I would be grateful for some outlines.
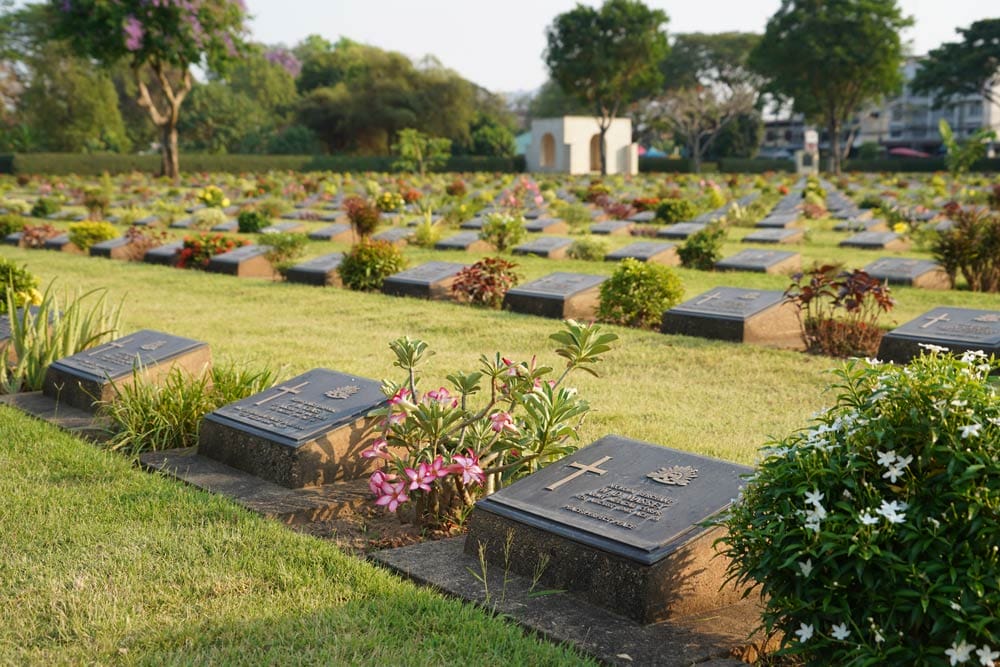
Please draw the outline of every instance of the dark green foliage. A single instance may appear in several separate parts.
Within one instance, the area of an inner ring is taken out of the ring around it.
[[[646,329],[657,329],[660,325],[663,313],[681,301],[684,293],[683,285],[674,271],[668,267],[658,264],[644,263],[632,258],[625,258],[613,274],[600,286],[600,303],[596,317],[601,321]]]
[[[948,42],[930,51],[919,67],[910,87],[916,94],[933,94],[936,108],[944,108],[950,99],[960,96],[983,96],[994,103],[999,102],[993,90],[1000,79],[1000,18],[991,18],[973,22],[970,27],[955,29],[962,37],[962,42]]]
[[[246,208],[240,211],[237,217],[238,229],[240,233],[258,233],[262,229],[270,224],[270,217],[263,211],[257,208]]]
[[[954,224],[950,229],[941,232],[931,248],[934,256],[954,281],[959,274],[965,278],[971,291],[1000,292],[1000,214],[979,208],[963,208],[952,204],[945,211]]]
[[[720,224],[710,224],[704,229],[689,236],[677,251],[683,267],[704,270],[712,270],[721,257],[722,246],[726,236],[726,229]]]
[[[22,216],[14,214],[0,214],[0,241],[9,234],[22,231],[24,227],[29,221]]]
[[[674,159],[667,157],[639,157],[639,169],[640,173],[691,173],[693,168],[690,160],[683,158]],[[702,167],[704,171],[709,171],[707,163],[703,163]]]
[[[763,159],[759,158],[751,159],[735,158],[727,157],[718,159],[718,171],[725,173],[763,173],[771,171],[778,172],[793,172],[795,169],[794,161],[781,159]]]
[[[406,267],[407,263],[400,249],[388,242],[364,238],[352,247],[344,256],[338,270],[344,286],[354,290],[367,291],[377,291],[381,288],[385,278],[401,271]]]
[[[658,221],[668,224],[690,220],[699,214],[698,206],[692,201],[685,199],[666,198],[661,200],[656,208],[656,217]]]
[[[32,217],[43,218],[56,213],[60,211],[62,207],[61,202],[57,199],[53,197],[39,197],[32,207],[30,214]]]

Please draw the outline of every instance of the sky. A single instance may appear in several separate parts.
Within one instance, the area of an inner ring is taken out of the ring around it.
[[[331,41],[344,37],[417,58],[430,54],[467,79],[494,92],[531,91],[540,86],[548,78],[542,56],[545,46],[545,29],[556,15],[573,9],[578,3],[599,6],[600,2],[568,0],[502,0],[498,2],[479,0],[247,0],[254,41],[291,46],[310,34],[318,34]],[[670,20],[665,29],[669,33],[744,31],[761,33],[781,0],[646,0],[647,5],[665,10]],[[958,39],[954,29],[1000,14],[994,0],[900,0],[904,13],[915,18],[915,26],[902,33],[913,54],[923,54],[941,43]]]

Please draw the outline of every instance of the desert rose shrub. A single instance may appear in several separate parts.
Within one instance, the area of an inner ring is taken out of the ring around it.
[[[974,351],[955,357],[929,345],[927,351],[907,366],[884,365],[874,360],[849,362],[837,371],[837,404],[816,418],[812,426],[768,445],[758,468],[724,522],[729,532],[722,542],[731,577],[742,584],[759,584],[765,629],[783,633],[782,650],[815,665],[989,665],[1000,661],[1000,399],[989,375],[999,364]]]

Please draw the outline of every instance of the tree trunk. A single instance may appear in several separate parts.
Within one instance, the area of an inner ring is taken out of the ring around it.
[[[606,133],[610,126],[610,122],[607,124],[602,123],[599,125],[600,129],[599,150],[601,171],[601,175],[604,176],[608,174],[607,167],[606,142],[605,139]]]
[[[162,126],[161,143],[161,176],[176,180],[179,176],[178,133],[175,125],[167,123]]]
[[[840,176],[841,171],[841,162],[840,139],[839,133],[840,131],[840,121],[832,116],[828,121],[828,128],[830,147],[830,168],[833,174]]]
[[[696,135],[690,143],[692,165],[693,173],[700,173],[701,169],[702,155],[702,148],[700,144],[700,140]]]

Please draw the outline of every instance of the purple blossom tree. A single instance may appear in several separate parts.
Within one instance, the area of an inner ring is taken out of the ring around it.
[[[67,0],[48,0],[52,11],[56,36],[67,40],[79,54],[109,64],[125,60],[132,66],[138,88],[138,104],[146,110],[161,133],[162,175],[177,179],[179,170],[177,126],[182,103],[192,87],[191,65],[202,65],[216,72],[224,72],[229,64],[244,51],[247,13],[244,0]]]

